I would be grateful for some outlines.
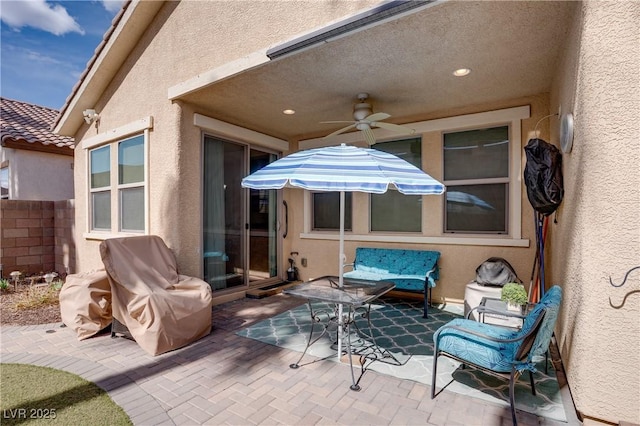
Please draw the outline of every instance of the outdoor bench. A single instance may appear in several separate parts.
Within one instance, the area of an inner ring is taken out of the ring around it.
[[[358,247],[356,250],[354,263],[345,265],[354,269],[344,273],[344,277],[372,280],[380,280],[391,281],[396,285],[395,290],[424,293],[424,300],[423,317],[428,318],[428,305],[431,298],[431,289],[436,285],[435,281],[439,278],[439,272],[438,261],[441,254],[437,251],[396,249],[386,248],[372,248]]]

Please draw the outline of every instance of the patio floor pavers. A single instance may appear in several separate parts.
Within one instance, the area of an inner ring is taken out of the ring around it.
[[[108,391],[113,400],[125,410],[135,425],[253,424],[356,424],[389,425],[395,424],[480,425],[510,424],[510,408],[445,391],[432,401],[429,386],[368,371],[361,380],[362,389],[359,393],[349,390],[350,380],[349,365],[328,361],[321,361],[296,370],[288,366],[299,357],[299,353],[235,335],[235,331],[301,304],[301,300],[279,294],[262,299],[243,299],[213,307],[213,329],[210,335],[184,348],[154,357],[147,354],[134,342],[122,338],[113,339],[107,334],[79,342],[72,331],[57,324],[20,327],[0,326],[0,362],[5,363],[23,363],[56,368],[70,372],[92,381]],[[571,407],[567,412],[568,424],[518,411],[518,420],[521,425],[580,425]]]

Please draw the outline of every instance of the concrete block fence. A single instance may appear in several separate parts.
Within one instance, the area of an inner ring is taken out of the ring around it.
[[[0,200],[0,263],[2,267],[2,277],[7,278],[12,271],[20,271],[24,274],[30,275],[55,271],[62,277],[75,271],[75,244],[73,235],[74,221],[74,200],[47,201]]]

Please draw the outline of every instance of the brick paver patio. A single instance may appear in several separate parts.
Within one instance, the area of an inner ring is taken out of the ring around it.
[[[347,364],[325,361],[310,364],[294,371],[287,366],[298,359],[299,353],[234,335],[237,330],[301,304],[300,300],[281,294],[261,299],[244,299],[213,307],[213,330],[210,335],[184,348],[155,357],[146,354],[135,342],[103,335],[79,342],[72,331],[57,324],[20,327],[0,326],[1,363],[24,363],[55,368],[75,373],[107,390],[114,401],[126,411],[135,425],[192,425],[196,424],[267,425],[285,424],[290,425],[336,424],[343,425],[493,425],[512,424],[509,408],[446,391],[431,401],[429,386],[368,371],[361,380],[362,390],[358,392],[349,391],[350,377]],[[579,425],[568,392],[564,385],[568,423],[555,421],[518,411],[518,420],[521,425]]]

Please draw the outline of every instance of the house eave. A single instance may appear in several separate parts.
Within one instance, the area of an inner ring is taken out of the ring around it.
[[[110,83],[157,13],[165,1],[145,1],[135,0],[125,5],[120,15],[114,18],[114,26],[107,33],[101,45],[97,47],[95,56],[90,60],[84,73],[72,91],[53,126],[53,132],[65,136],[73,136],[84,123],[82,111],[94,107]]]
[[[45,144],[38,142],[30,142],[23,139],[3,138],[1,144],[2,147],[21,150],[34,151],[69,156],[74,156],[74,151],[73,147],[65,146],[60,147],[53,144]]]
[[[376,7],[366,9],[359,13],[336,21],[294,37],[279,44],[253,53],[190,78],[173,86],[168,89],[168,100],[180,99],[199,90],[278,60],[320,46],[324,43],[388,22],[399,19],[448,0],[422,0],[418,1],[392,0],[382,3]]]

